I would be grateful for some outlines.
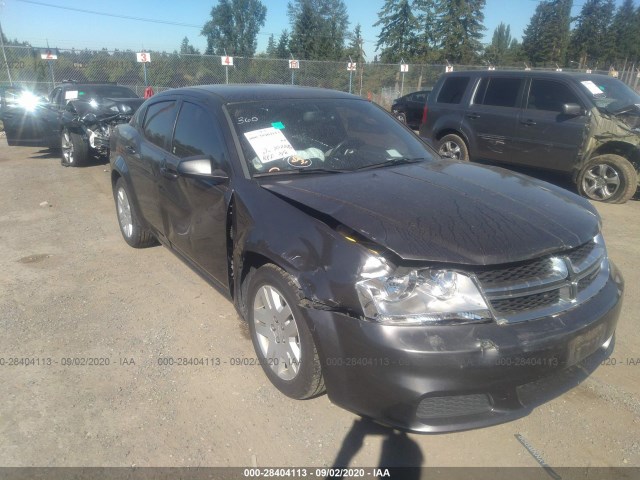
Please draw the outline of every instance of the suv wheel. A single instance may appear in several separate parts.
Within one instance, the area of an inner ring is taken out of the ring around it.
[[[406,124],[406,117],[405,113],[400,112],[396,112],[395,115],[396,117],[401,123]]]
[[[124,180],[120,177],[116,183],[113,190],[119,226],[124,239],[131,247],[138,248],[145,248],[157,244],[155,237],[146,229],[142,225],[137,214],[130,201],[130,197],[128,189]]]
[[[438,142],[438,152],[441,157],[461,161],[469,161],[469,156],[466,144],[460,136],[453,134],[447,134]]]
[[[324,384],[319,357],[311,334],[298,304],[303,297],[293,278],[275,265],[268,264],[256,270],[249,278],[248,297],[248,320],[250,333],[257,357],[265,373],[274,386],[283,393],[291,398],[302,399],[310,398],[324,391]]]
[[[613,154],[606,154],[595,157],[583,168],[578,177],[578,189],[581,194],[593,200],[611,203],[624,203],[634,196],[637,186],[637,174],[632,164],[623,157]]]
[[[72,166],[77,167],[85,164],[88,158],[88,145],[82,137],[78,133],[70,132],[67,128],[63,128],[61,135],[61,164],[64,166]]]

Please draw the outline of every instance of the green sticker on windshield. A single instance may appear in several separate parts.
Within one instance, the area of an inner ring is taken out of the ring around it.
[[[281,122],[275,122],[271,124],[272,126],[273,127],[279,130],[285,129],[285,127],[283,123]]]

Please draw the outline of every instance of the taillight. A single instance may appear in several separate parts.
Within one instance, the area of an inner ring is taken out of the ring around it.
[[[427,115],[428,107],[426,103],[423,109],[422,119],[421,124],[425,124],[427,120]]]

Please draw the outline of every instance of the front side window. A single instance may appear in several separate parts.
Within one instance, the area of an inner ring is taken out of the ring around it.
[[[437,103],[458,104],[461,102],[471,77],[449,77],[445,79],[437,99]]]
[[[172,100],[170,101],[164,101],[152,104],[147,109],[143,129],[144,136],[152,143],[166,150],[172,135],[174,125],[176,116],[176,102]]]
[[[492,78],[486,77],[481,81],[474,98],[474,104],[490,106],[505,107],[517,107],[521,87],[523,83],[523,79],[511,78]]]
[[[419,139],[395,121],[389,114],[373,104],[362,100],[340,99],[284,99],[280,100],[229,104],[227,108],[241,145],[250,172],[255,175],[290,173],[346,172],[401,163],[411,163],[433,158],[431,153]]]
[[[194,104],[187,102],[183,102],[176,124],[175,132],[172,149],[172,153],[178,157],[183,158],[200,156],[209,157],[214,163],[212,169],[223,168],[224,154],[222,137],[217,124],[203,108]]]
[[[531,85],[527,105],[527,109],[548,111],[552,112],[561,113],[563,104],[573,103],[581,105],[581,103],[576,95],[570,89],[567,85],[556,81],[550,80],[533,79]]]

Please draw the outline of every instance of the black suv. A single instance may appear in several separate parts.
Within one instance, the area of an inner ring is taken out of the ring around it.
[[[65,82],[52,90],[47,100],[26,89],[13,92],[10,101],[3,101],[1,116],[9,146],[36,146],[62,149],[61,163],[66,166],[78,166],[84,164],[91,155],[108,155],[109,136],[114,125],[128,121],[144,100],[140,98],[129,88],[112,84],[100,84]]]
[[[418,129],[422,120],[424,108],[431,90],[421,90],[402,96],[394,100],[391,108],[392,112],[397,119],[406,124],[411,128]]]
[[[638,180],[637,173],[640,163],[640,96],[620,81],[603,75],[548,72],[469,71],[446,74],[440,78],[428,100],[420,134],[438,150],[441,156],[464,160],[485,160],[570,173],[580,193],[593,200],[623,204],[635,194]]]

